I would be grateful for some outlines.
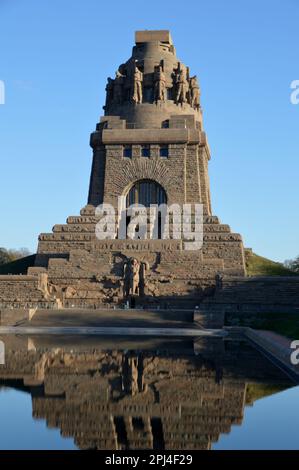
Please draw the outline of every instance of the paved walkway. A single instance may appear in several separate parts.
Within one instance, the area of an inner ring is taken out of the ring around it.
[[[163,328],[157,327],[153,328],[121,327],[51,327],[29,326],[16,326],[0,327],[0,335],[10,334],[31,335],[102,335],[135,336],[152,336],[156,337],[169,336],[183,337],[185,336],[194,337],[203,336],[222,337],[228,334],[225,330],[201,330],[194,328],[190,328],[190,324],[188,328]]]
[[[222,337],[228,335],[225,330],[200,330],[193,321],[193,310],[183,309],[164,310],[152,309],[98,309],[94,310],[82,309],[70,309],[52,310],[42,309],[37,311],[30,320],[21,320],[13,326],[0,326],[0,334],[41,335],[47,336],[52,335],[69,335],[128,336],[167,337],[165,336],[180,337],[217,336]]]
[[[93,310],[89,309],[72,309],[50,310],[43,309],[36,312],[33,316],[31,320],[22,320],[15,326],[41,327],[121,327],[154,328],[162,327],[163,328],[193,328],[193,310],[160,310],[148,309],[144,310],[140,309],[99,309]]]
[[[290,344],[293,341],[286,337],[271,331],[265,330],[257,330],[264,336],[262,337],[267,338],[279,346],[287,349],[290,351]]]
[[[265,330],[254,330],[250,328],[245,328],[245,336],[252,341],[263,350],[271,357],[276,361],[281,364],[281,366],[290,372],[299,382],[299,364],[294,364],[292,359],[294,354],[298,360],[299,358],[299,353],[295,354],[296,349],[299,350],[299,345],[295,349],[291,347],[292,340],[288,338],[273,332]]]

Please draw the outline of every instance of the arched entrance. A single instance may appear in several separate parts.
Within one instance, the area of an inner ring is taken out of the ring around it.
[[[158,204],[167,203],[167,198],[166,193],[162,186],[158,183],[152,180],[148,179],[136,181],[129,191],[126,198],[126,208],[133,204],[141,204],[146,207],[148,207],[152,204]]]
[[[166,193],[164,189],[160,184],[153,180],[147,179],[136,181],[127,194],[126,199],[126,208],[134,204],[140,204],[148,208],[149,208],[151,204],[156,204],[158,205],[167,203],[167,197]],[[158,212],[158,221],[157,219],[158,227],[158,239],[161,239],[162,228],[161,225],[161,214],[162,213]],[[129,223],[131,218],[127,217],[127,226]]]

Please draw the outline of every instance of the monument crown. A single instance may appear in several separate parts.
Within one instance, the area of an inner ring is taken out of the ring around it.
[[[183,64],[177,57],[170,33],[166,30],[159,30],[155,31],[136,31],[135,36],[136,44],[133,48],[131,57],[118,67],[114,78],[109,77],[107,82],[106,91],[105,116],[120,116],[121,119],[125,119],[132,128],[158,128],[165,127],[165,122],[173,115],[182,114],[195,116],[195,121],[201,123],[200,96],[200,90],[196,75],[192,76],[188,67]]]
[[[141,43],[158,41],[166,43],[173,45],[173,44],[171,36],[170,31],[166,30],[142,30],[140,31],[136,31],[135,34],[135,40],[136,44]]]

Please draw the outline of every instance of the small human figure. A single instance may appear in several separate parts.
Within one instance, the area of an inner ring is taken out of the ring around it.
[[[123,294],[126,299],[129,295],[130,293],[130,287],[131,271],[130,262],[126,262],[124,265],[123,280],[124,280],[123,289]]]

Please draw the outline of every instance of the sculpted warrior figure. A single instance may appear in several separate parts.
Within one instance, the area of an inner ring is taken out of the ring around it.
[[[198,110],[200,106],[199,100],[200,94],[200,90],[199,85],[197,80],[197,76],[196,75],[190,78],[190,103],[193,108]]]
[[[130,357],[124,356],[122,366],[122,389],[129,395],[133,396],[140,392],[144,390],[144,385],[143,381],[144,381],[143,373],[140,374],[138,364],[139,364],[139,360],[138,356],[134,357]]]
[[[138,260],[137,259],[133,259],[131,263],[131,271],[132,269],[131,278],[131,293],[132,295],[139,294],[139,278],[140,264]]]
[[[188,88],[188,84],[186,76],[186,72],[184,68],[182,68],[177,71],[175,75],[176,95],[175,99],[176,103],[185,103],[187,100],[186,95],[187,97]]]
[[[135,64],[133,76],[133,96],[132,98],[135,103],[142,103],[142,90],[143,74],[138,68]]]
[[[166,97],[166,79],[165,75],[161,66],[159,66],[155,68],[154,79],[154,91],[155,101],[165,101]]]
[[[139,295],[140,268],[140,264],[138,260],[134,258],[133,258],[124,264],[124,296],[127,297],[131,294],[132,295]]]
[[[149,269],[149,263],[145,261],[144,261],[140,263],[139,276],[140,279],[139,284],[139,295],[142,296],[143,296],[145,292],[146,280],[146,271],[150,270]]]

